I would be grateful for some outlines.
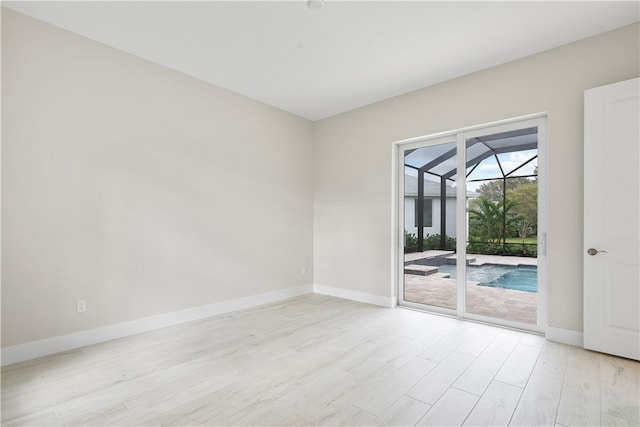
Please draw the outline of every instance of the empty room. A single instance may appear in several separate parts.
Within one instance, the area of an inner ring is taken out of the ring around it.
[[[640,3],[636,1],[349,1],[329,0],[237,1],[1,1],[1,422],[2,426],[171,425],[265,426],[640,426]]]

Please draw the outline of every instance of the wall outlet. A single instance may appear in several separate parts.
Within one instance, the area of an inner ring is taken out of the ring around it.
[[[78,313],[82,313],[87,311],[87,305],[86,300],[77,300],[77,311]]]
[[[304,276],[306,275],[306,267],[304,266],[302,267],[301,268],[301,275]]]

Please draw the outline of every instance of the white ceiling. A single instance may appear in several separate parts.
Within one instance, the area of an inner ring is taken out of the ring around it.
[[[640,2],[586,1],[557,2],[357,1],[326,0],[324,10],[309,10],[305,0],[283,1],[202,1],[198,2],[162,1],[117,2],[113,1],[25,2],[3,1],[1,5],[89,38],[312,120],[316,120],[565,44],[638,21]]]

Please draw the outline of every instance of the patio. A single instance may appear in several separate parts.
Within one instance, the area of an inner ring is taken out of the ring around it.
[[[476,282],[467,281],[466,304],[466,312],[471,313],[535,325],[537,321],[537,293],[481,286]],[[404,299],[407,301],[454,309],[456,305],[456,280],[450,278],[444,274],[435,272],[427,275],[405,274]],[[537,266],[537,258],[479,255],[469,254],[468,259],[469,265],[480,266],[486,264],[515,266],[520,265]],[[455,259],[455,255],[441,251],[427,251],[420,253],[408,254],[405,258],[407,266],[412,265],[426,265],[428,261],[437,258]]]

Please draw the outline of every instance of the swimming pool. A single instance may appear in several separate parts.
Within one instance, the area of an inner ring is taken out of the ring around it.
[[[531,292],[537,292],[537,268],[533,267],[514,267],[495,265],[476,266],[467,266],[467,280],[477,282],[481,285],[485,286],[517,290]],[[450,274],[451,279],[456,277],[456,265],[441,265],[438,272]]]

